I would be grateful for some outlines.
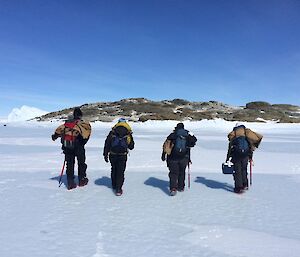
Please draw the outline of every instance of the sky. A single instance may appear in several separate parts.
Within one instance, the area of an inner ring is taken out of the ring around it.
[[[48,111],[52,111],[92,102],[113,101],[133,97],[143,97],[153,100],[159,100],[180,98],[192,101],[206,101],[213,100],[235,105],[243,105],[252,101],[266,101],[270,103],[286,103],[300,105],[300,0],[294,0],[161,0],[61,0],[37,1],[31,0],[0,0],[0,116],[5,116],[15,107],[26,105],[35,107]]]

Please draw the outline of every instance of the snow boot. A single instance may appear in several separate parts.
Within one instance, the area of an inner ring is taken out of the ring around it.
[[[170,190],[170,196],[175,196],[177,192],[178,191],[174,188]]]
[[[121,189],[116,189],[116,194],[115,192],[116,196],[121,196],[123,194],[123,190]]]
[[[88,180],[89,181],[87,177],[85,177],[79,180],[79,187],[82,187],[88,184]]]
[[[234,189],[234,193],[240,194],[243,193],[243,189],[239,187],[235,188]]]
[[[68,181],[68,187],[67,185],[68,190],[71,190],[76,188],[77,186],[77,184],[73,181]]]
[[[243,183],[243,188],[241,189],[245,190],[248,190],[249,188],[248,181],[247,183]]]

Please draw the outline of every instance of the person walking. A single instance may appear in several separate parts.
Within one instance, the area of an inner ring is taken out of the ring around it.
[[[123,195],[123,189],[122,189],[124,182],[124,175],[126,168],[128,149],[133,151],[134,147],[134,142],[132,134],[133,133],[131,128],[124,118],[120,118],[109,133],[105,141],[103,153],[104,159],[106,163],[110,161],[111,165],[111,178],[112,188],[117,196]]]
[[[190,155],[190,149],[195,146],[197,139],[194,135],[184,128],[184,123],[178,123],[175,128],[173,132],[168,136],[163,145],[163,149],[161,159],[163,161],[167,160],[167,166],[169,169],[169,179],[170,195],[173,196],[179,191],[181,192],[184,191],[185,185],[185,172],[187,165],[191,162]]]
[[[260,145],[263,136],[247,128],[241,123],[236,123],[236,124],[232,131],[228,134],[228,138],[229,142],[227,155],[226,162],[231,161],[234,165],[234,175],[233,173],[234,181],[234,193],[241,193],[248,189],[249,185],[248,178],[248,174],[247,170],[248,162],[252,160],[254,150]]]
[[[58,137],[61,137],[62,149],[65,155],[65,159],[67,166],[66,170],[67,178],[67,186],[68,190],[75,189],[77,185],[74,180],[75,176],[74,175],[75,157],[77,158],[78,166],[78,184],[80,187],[88,184],[88,179],[86,175],[87,165],[85,162],[86,160],[85,149],[85,145],[88,141],[90,137],[91,133],[91,127],[89,122],[82,120],[83,113],[79,107],[76,107],[73,112],[73,116],[64,123],[57,128],[52,136],[51,136],[54,142]]]

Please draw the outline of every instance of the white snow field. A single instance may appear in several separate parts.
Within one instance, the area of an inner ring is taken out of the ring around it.
[[[185,122],[185,128],[194,133],[199,140],[192,151],[191,188],[173,197],[168,195],[168,171],[165,162],[160,161],[162,142],[175,126],[177,122],[149,122],[132,124],[136,146],[130,154],[125,176],[124,193],[121,197],[116,197],[111,190],[110,181],[110,165],[104,162],[102,155],[104,140],[113,123],[94,123],[92,136],[86,147],[89,183],[86,187],[68,191],[64,184],[58,188],[58,181],[63,161],[59,140],[52,142],[50,137],[58,123],[41,123],[33,122],[0,124],[0,245],[0,257],[161,257],[300,257],[300,125],[292,124],[278,124],[246,123],[246,126],[264,135],[263,141],[259,149],[254,153],[253,184],[249,191],[241,195],[233,194],[233,176],[221,174],[221,164],[225,158],[227,150],[227,134],[236,123],[217,120],[215,121]]]

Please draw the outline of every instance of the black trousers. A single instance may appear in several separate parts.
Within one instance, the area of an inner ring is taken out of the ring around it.
[[[86,177],[86,173],[87,165],[85,162],[86,160],[85,151],[84,147],[77,147],[73,150],[64,150],[65,155],[65,159],[67,164],[66,172],[68,181],[73,181],[74,179],[74,171],[75,161],[75,157],[77,157],[78,169],[78,179],[80,180],[85,177]]]
[[[233,174],[235,183],[235,188],[243,188],[244,186],[248,186],[247,165],[248,165],[249,157],[247,156],[245,157],[233,157],[233,158],[232,162],[234,163],[234,167],[235,173]]]
[[[112,188],[117,190],[122,188],[124,181],[124,175],[126,167],[127,157],[127,155],[117,155],[111,154],[110,153],[109,158],[111,165],[111,176]]]
[[[177,189],[181,190],[184,189],[185,185],[185,170],[188,164],[188,158],[182,158],[184,159],[174,160],[168,160],[169,175],[170,183],[169,181],[170,189]]]

